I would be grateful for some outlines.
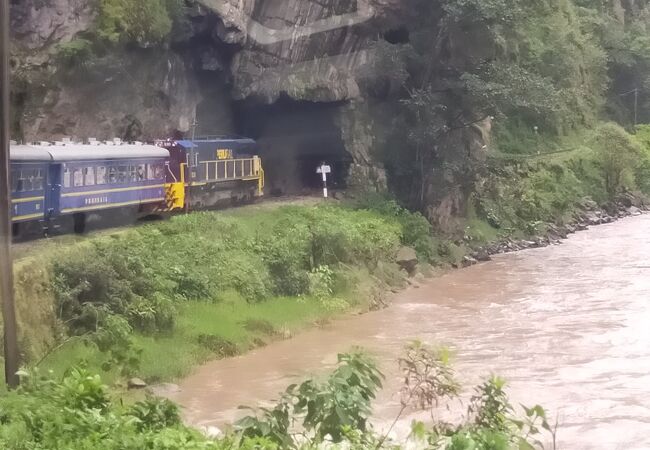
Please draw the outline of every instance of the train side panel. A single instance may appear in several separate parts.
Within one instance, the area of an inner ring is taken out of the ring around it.
[[[62,182],[59,203],[56,210],[62,215],[81,213],[121,207],[134,206],[141,206],[165,202],[165,159],[140,159],[133,160],[74,161],[58,164]]]

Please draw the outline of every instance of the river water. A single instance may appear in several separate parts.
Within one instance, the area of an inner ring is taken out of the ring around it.
[[[180,391],[169,395],[183,406],[187,421],[198,426],[221,426],[242,415],[238,405],[258,405],[272,399],[290,383],[333,367],[337,354],[359,344],[375,353],[388,380],[375,406],[375,422],[380,429],[393,419],[399,407],[399,380],[396,361],[407,341],[414,339],[449,346],[455,351],[454,366],[469,396],[473,386],[494,372],[507,379],[512,402],[530,405],[541,403],[558,422],[559,449],[650,449],[650,252],[650,214],[600,226],[574,235],[560,245],[497,256],[494,261],[444,275],[398,294],[392,306],[381,311],[339,320],[324,328],[302,333],[297,338],[272,344],[240,357],[208,363],[180,383]],[[420,414],[408,414],[397,426],[396,434],[405,433],[412,419]]]

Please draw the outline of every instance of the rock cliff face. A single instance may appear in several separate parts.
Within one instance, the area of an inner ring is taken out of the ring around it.
[[[14,137],[25,140],[56,139],[64,136],[110,138],[150,139],[190,130],[195,114],[199,133],[221,133],[253,131],[254,137],[268,144],[267,156],[278,161],[282,174],[276,186],[279,190],[297,190],[302,170],[317,163],[316,159],[336,159],[349,182],[374,187],[386,186],[386,177],[381,164],[373,155],[376,136],[372,129],[374,121],[360,83],[360,71],[369,64],[371,44],[385,31],[405,24],[408,2],[393,0],[199,0],[186,8],[191,30],[181,41],[157,48],[120,47],[90,63],[66,69],[57,59],[58,47],[93,29],[97,13],[92,0],[25,0],[12,5]],[[282,116],[304,102],[314,104],[304,110],[305,128],[298,129]],[[279,104],[289,105],[273,109],[274,118],[261,124],[255,109]],[[322,133],[328,133],[327,145],[335,148],[323,148]]]
[[[29,0],[11,5],[13,89],[12,97],[15,115],[13,133],[16,138],[25,140],[56,139],[64,136],[108,138],[112,136],[131,138],[149,138],[165,135],[174,129],[185,130],[189,128],[199,96],[194,75],[181,55],[164,49],[136,49],[108,55],[91,65],[65,69],[56,59],[57,49],[92,27],[96,13],[91,0]]]

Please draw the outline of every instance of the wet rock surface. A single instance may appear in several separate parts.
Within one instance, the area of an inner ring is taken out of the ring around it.
[[[544,231],[534,238],[521,240],[507,238],[480,248],[474,251],[470,257],[479,261],[485,261],[476,256],[492,255],[512,252],[532,248],[536,248],[559,244],[570,235],[577,232],[586,230],[590,227],[613,222],[621,218],[640,215],[650,210],[650,205],[646,205],[642,199],[629,194],[622,194],[613,202],[600,206],[590,199],[586,199],[581,203],[582,211],[575,214],[572,220],[567,224],[549,223],[543,225]],[[466,267],[470,265],[463,261],[460,267]]]
[[[413,275],[416,270],[418,262],[417,255],[415,250],[409,247],[402,247],[397,251],[396,261],[400,268],[406,271],[409,275]]]
[[[147,383],[143,380],[139,378],[132,378],[128,380],[128,388],[131,389],[143,389],[147,387]]]

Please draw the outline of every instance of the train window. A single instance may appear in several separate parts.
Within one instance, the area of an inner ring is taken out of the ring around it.
[[[146,166],[145,164],[141,164],[137,166],[137,181],[142,181],[146,179]]]
[[[19,187],[19,191],[28,192],[33,190],[33,185],[34,175],[32,170],[21,170],[20,173]]]
[[[150,180],[154,180],[156,179],[155,174],[155,165],[153,164],[147,164],[147,179]]]
[[[95,168],[93,167],[87,167],[83,169],[84,177],[84,185],[87,186],[93,186],[96,184],[95,179]]]
[[[129,166],[128,169],[128,177],[127,181],[130,182],[138,181],[137,180],[137,166]]]
[[[20,192],[24,192],[27,184],[25,179],[24,176],[24,171],[19,169],[18,174],[17,191]]]
[[[11,171],[11,191],[13,192],[17,192],[18,190],[18,176],[19,176],[16,170],[12,170],[14,171]]]
[[[114,167],[110,167],[108,170],[108,183],[110,183],[112,184],[117,182],[117,169]]]
[[[69,168],[66,167],[64,170],[64,187],[68,188],[71,187],[72,183],[71,182],[71,174]]]
[[[154,175],[155,179],[159,179],[163,178],[164,174],[163,164],[156,164],[154,167]]]
[[[80,168],[76,168],[72,170],[72,175],[73,183],[74,187],[78,187],[83,186],[83,173],[81,169]]]
[[[32,188],[34,190],[41,190],[43,189],[44,181],[42,171],[41,169],[35,169],[34,172],[34,176]]]
[[[96,168],[96,184],[98,185],[102,185],[106,183],[106,167],[102,166],[100,166]]]
[[[127,180],[127,166],[118,166],[117,171],[117,183],[125,183]]]

